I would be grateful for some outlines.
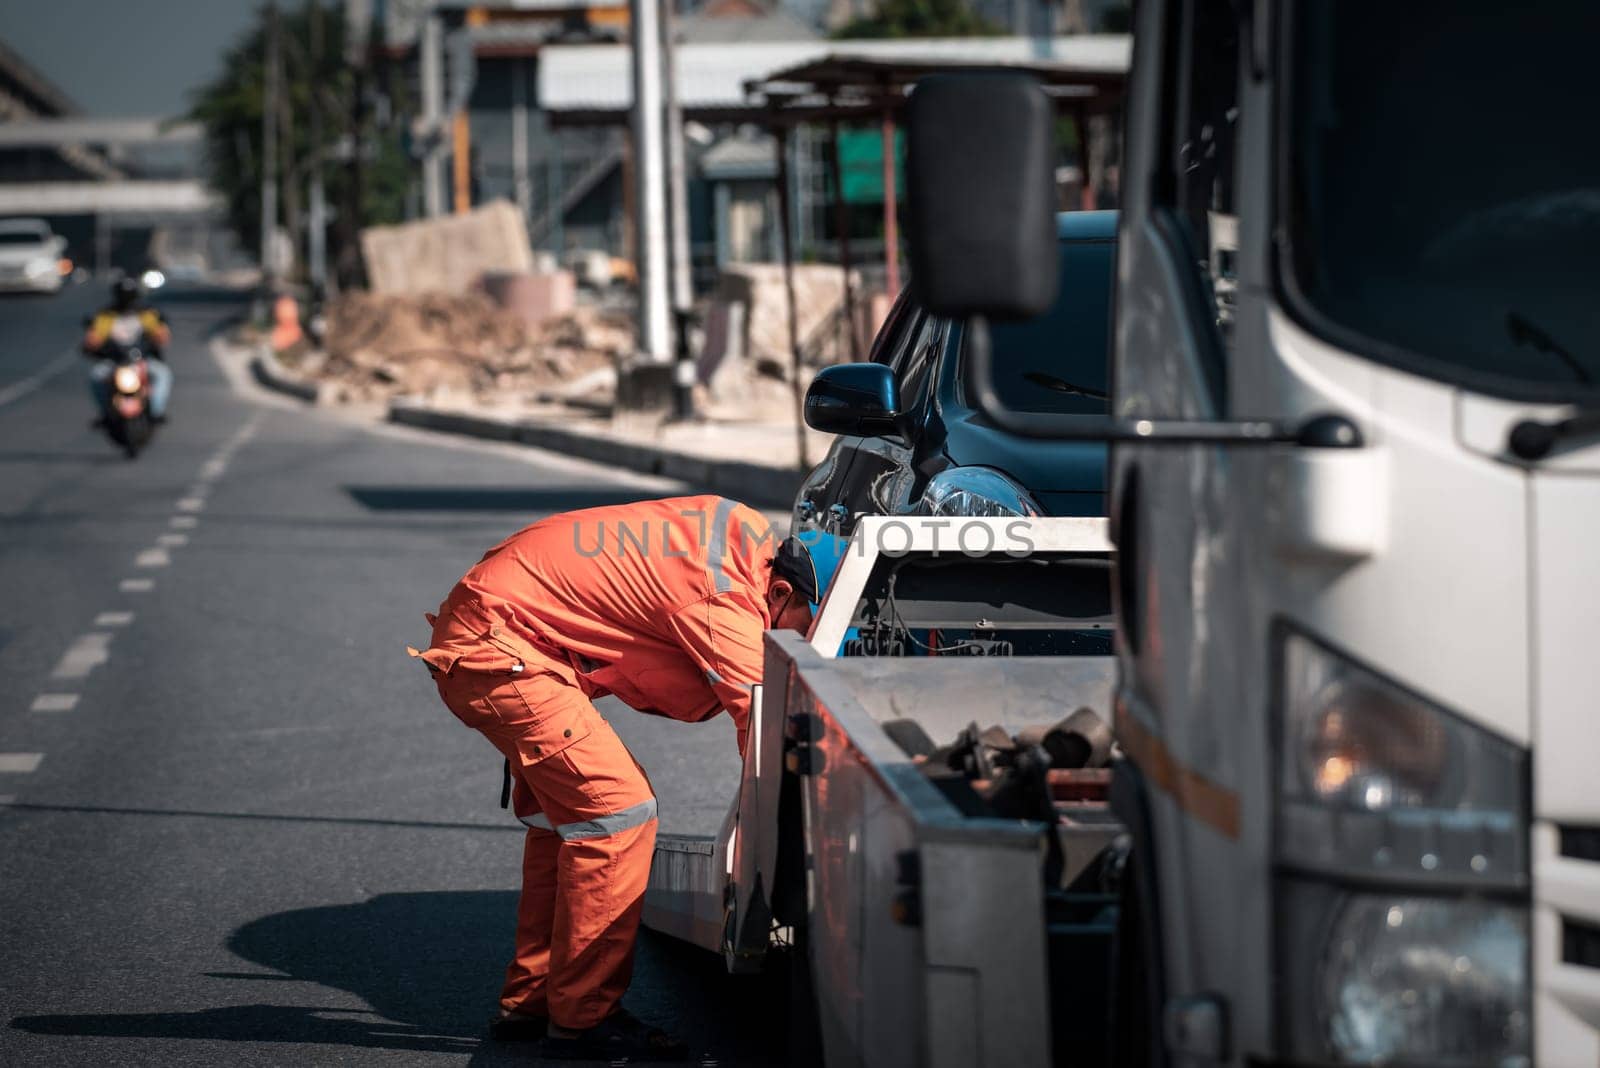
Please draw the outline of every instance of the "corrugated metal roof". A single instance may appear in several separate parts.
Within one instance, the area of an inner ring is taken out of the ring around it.
[[[685,108],[733,108],[749,105],[744,83],[781,71],[836,55],[918,63],[1050,65],[1096,73],[1121,73],[1128,68],[1132,39],[1126,35],[1082,35],[1049,39],[1047,51],[1041,55],[1037,39],[1021,37],[683,44],[676,50],[679,96]],[[547,111],[628,111],[632,101],[629,49],[624,45],[583,45],[547,48],[540,57],[539,101]]]
[[[765,135],[751,137],[729,137],[715,144],[700,157],[699,165],[702,172],[708,179],[769,178],[775,176],[777,171],[775,139]]]

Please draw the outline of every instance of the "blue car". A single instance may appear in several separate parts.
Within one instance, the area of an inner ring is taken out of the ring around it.
[[[791,525],[795,531],[816,528],[847,535],[858,515],[910,513],[955,516],[1055,515],[1098,516],[1106,514],[1106,448],[1098,443],[1022,439],[998,430],[964,395],[965,324],[928,315],[910,300],[909,290],[901,293],[872,346],[868,363],[825,368],[811,385],[806,404],[806,421],[816,429],[840,433],[823,461],[809,474],[796,498]],[[1111,307],[1117,212],[1066,212],[1057,217],[1061,261],[1059,294],[1050,312],[1024,323],[991,324],[993,376],[1003,402],[1013,410],[1097,416],[1107,412]]]

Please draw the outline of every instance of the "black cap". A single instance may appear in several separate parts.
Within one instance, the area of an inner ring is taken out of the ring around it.
[[[809,548],[798,537],[790,536],[781,542],[774,557],[772,565],[774,573],[790,582],[808,602],[815,603],[819,599],[816,573]]]

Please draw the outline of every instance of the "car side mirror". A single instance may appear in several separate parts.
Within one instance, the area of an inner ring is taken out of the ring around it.
[[[1057,296],[1059,250],[1056,225],[1054,108],[1033,76],[1001,70],[935,76],[920,80],[908,103],[907,168],[908,224],[913,299],[929,314],[954,319],[980,316],[996,320],[1029,319],[1049,310]]]
[[[806,393],[803,411],[806,424],[817,431],[873,437],[900,433],[902,415],[899,404],[898,387],[893,371],[885,365],[869,363],[851,363],[825,367],[817,374]]]

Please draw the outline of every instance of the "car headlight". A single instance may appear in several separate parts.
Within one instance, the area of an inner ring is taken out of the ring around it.
[[[145,270],[141,276],[141,283],[146,290],[157,290],[166,284],[166,276],[162,271],[153,268]]]
[[[118,392],[129,393],[134,393],[138,392],[142,384],[140,375],[137,369],[131,366],[122,366],[115,369],[113,381],[115,388]]]
[[[1033,517],[1043,515],[1042,509],[1022,487],[1000,472],[984,467],[955,467],[942,472],[930,479],[915,510],[915,514],[951,517]]]
[[[1282,644],[1278,734],[1276,832],[1279,997],[1290,1057],[1343,1063],[1422,1063],[1444,1066],[1508,1066],[1529,1064],[1528,752],[1298,633],[1287,633]]]
[[[25,269],[26,274],[32,277],[42,277],[57,274],[57,261],[53,259],[35,259],[27,262]]]

